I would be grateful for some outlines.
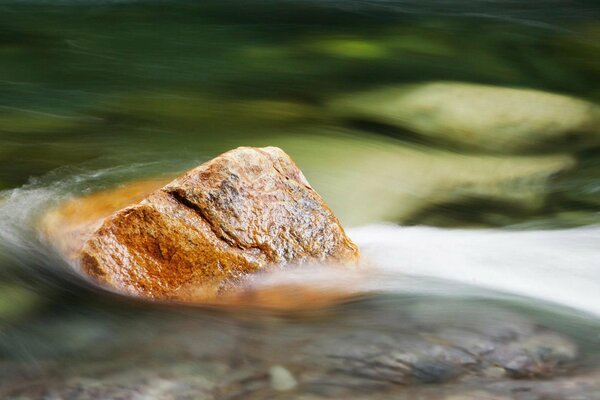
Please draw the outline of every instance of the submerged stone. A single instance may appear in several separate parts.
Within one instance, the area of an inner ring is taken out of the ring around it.
[[[271,268],[291,264],[321,263],[340,264],[355,263],[358,258],[358,249],[346,236],[336,217],[310,185],[295,164],[282,150],[273,147],[259,148],[242,147],[226,153],[186,173],[161,188],[162,181],[138,182],[118,190],[72,201],[49,213],[41,224],[49,240],[87,275],[104,285],[129,294],[156,299],[171,299],[187,301],[209,301],[235,287],[248,275]]]
[[[600,106],[572,97],[535,90],[510,88],[455,82],[431,82],[422,84],[391,87],[364,92],[333,100],[329,105],[334,113],[343,117],[383,124],[405,129],[442,144],[447,143],[470,149],[502,153],[533,152],[585,148],[600,143]]]
[[[322,129],[319,136],[303,131],[303,136],[297,135],[273,141],[287,149],[303,166],[315,188],[325,197],[345,226],[353,226],[380,221],[389,221],[405,224],[432,224],[432,216],[448,217],[449,206],[465,210],[469,213],[468,217],[482,217],[474,223],[469,220],[457,220],[456,225],[499,225],[484,219],[490,209],[502,216],[515,212],[519,215],[537,215],[543,213],[551,199],[553,193],[561,188],[557,183],[557,178],[577,168],[576,159],[568,154],[522,155],[460,154],[419,145],[409,144],[377,135],[369,135],[356,131],[335,131]]]
[[[273,389],[277,391],[288,391],[293,389],[297,386],[297,382],[293,375],[289,370],[282,366],[276,365],[269,369],[270,384]]]
[[[530,330],[524,330],[526,323],[521,322],[517,329],[509,329],[510,335],[498,336],[484,329],[448,328],[422,325],[414,331],[386,332],[364,332],[358,331],[327,336],[312,341],[294,361],[311,365],[307,373],[299,378],[300,382],[321,386],[336,383],[342,385],[361,380],[381,385],[394,384],[408,385],[480,382],[530,378],[550,378],[572,370],[578,355],[577,347],[570,339],[541,327],[534,327]],[[494,376],[488,372],[491,368],[498,369]]]

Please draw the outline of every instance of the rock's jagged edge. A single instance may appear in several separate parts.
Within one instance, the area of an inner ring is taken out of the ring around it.
[[[260,149],[243,147],[226,153],[188,172],[164,186],[164,180],[137,182],[112,190],[73,200],[48,213],[41,222],[44,235],[69,261],[102,285],[128,294],[158,300],[212,303],[270,303],[269,298],[278,298],[277,303],[286,303],[285,292],[294,288],[274,288],[259,295],[241,285],[247,276],[287,265],[301,265],[315,262],[336,265],[355,265],[359,257],[358,249],[347,237],[337,219],[319,196],[311,187],[293,161],[281,149],[270,147]],[[303,301],[320,303],[323,299],[323,290],[303,288]],[[346,290],[331,290],[326,297],[339,297]]]

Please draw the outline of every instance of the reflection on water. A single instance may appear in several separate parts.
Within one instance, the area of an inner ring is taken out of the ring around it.
[[[598,359],[598,239],[600,103],[600,8],[592,1],[547,1],[529,5],[506,1],[307,1],[188,2],[14,1],[0,4],[0,205],[0,397],[12,398],[86,399],[91,398],[223,399],[320,398],[500,399],[599,398]],[[280,277],[338,286],[356,285],[362,296],[342,304],[292,313],[147,304],[100,290],[78,275],[40,238],[35,222],[48,208],[67,199],[141,178],[174,175],[237,145],[277,145],[289,153],[340,218],[363,251],[369,267],[358,282],[339,275],[301,274]]]

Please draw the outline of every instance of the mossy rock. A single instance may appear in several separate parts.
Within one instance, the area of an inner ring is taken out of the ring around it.
[[[323,129],[320,135],[305,133],[258,140],[257,144],[270,143],[281,147],[295,159],[311,183],[320,192],[345,225],[357,225],[377,221],[390,221],[402,223],[419,223],[419,215],[432,207],[447,204],[467,204],[475,199],[481,204],[501,204],[509,210],[517,208],[522,215],[537,214],[546,207],[556,177],[573,169],[576,165],[575,159],[568,155],[498,156],[490,155],[465,155],[408,144],[391,139],[349,132]]]
[[[583,149],[600,144],[600,106],[576,98],[534,90],[509,88],[454,82],[432,82],[423,84],[387,87],[338,98],[329,102],[329,108],[334,114],[347,119],[364,120],[382,124],[413,132],[430,142],[475,151],[483,151],[493,153],[523,153],[560,152]],[[402,136],[402,131],[398,131],[398,136]]]

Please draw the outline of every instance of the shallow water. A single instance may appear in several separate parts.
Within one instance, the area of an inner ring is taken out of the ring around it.
[[[534,89],[568,95],[594,103],[600,103],[600,6],[593,1],[546,1],[530,4],[508,1],[263,1],[240,2],[112,1],[6,1],[0,3],[0,200],[0,396],[11,398],[226,398],[519,398],[598,398],[600,250],[595,246],[600,238],[600,165],[597,158],[600,142],[542,142],[510,151],[501,146],[466,146],[445,137],[427,137],[409,129],[335,113],[329,103],[366,90],[434,81],[453,81]],[[357,285],[365,295],[337,306],[285,314],[253,309],[220,309],[148,303],[106,292],[76,273],[40,238],[35,221],[50,207],[71,198],[144,177],[171,176],[238,145],[277,145],[288,151],[342,221],[368,261],[368,276],[357,283],[339,275],[289,274],[275,279],[312,281],[332,286]],[[295,385],[282,389],[280,367],[292,375]],[[476,352],[489,345],[502,354]],[[475,361],[456,350],[463,347]]]

